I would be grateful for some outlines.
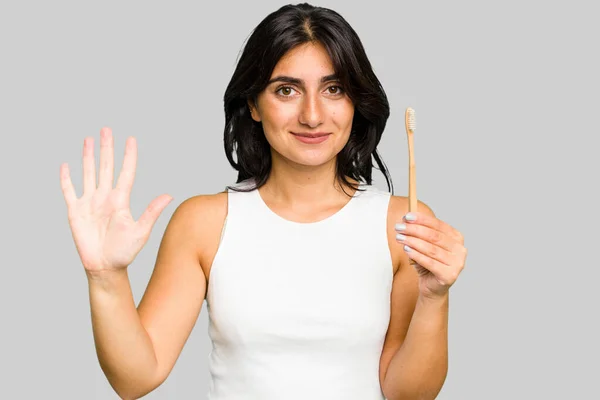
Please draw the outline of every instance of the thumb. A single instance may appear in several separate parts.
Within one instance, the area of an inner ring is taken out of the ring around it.
[[[157,220],[160,215],[164,209],[173,199],[170,195],[161,195],[153,200],[146,209],[137,222],[139,229],[143,236],[146,236],[150,232]]]

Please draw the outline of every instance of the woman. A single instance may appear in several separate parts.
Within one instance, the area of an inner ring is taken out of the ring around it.
[[[136,223],[129,212],[129,197],[135,173],[136,139],[128,138],[122,171],[113,190],[113,141],[110,129],[102,129],[99,180],[96,188],[92,137],[84,141],[84,194],[77,200],[66,163],[61,168],[61,182],[75,242],[88,278],[94,337],[100,364],[114,390],[124,399],[138,398],[152,391],[168,377],[199,315],[204,298],[207,302],[213,348],[210,357],[210,399],[433,399],[441,389],[447,372],[447,331],[448,291],[465,264],[466,251],[461,233],[435,217],[430,208],[421,201],[417,212],[407,214],[408,200],[371,187],[372,158],[391,185],[391,180],[376,150],[390,112],[387,100],[353,28],[336,12],[304,4],[283,7],[263,19],[250,37],[224,96],[226,120],[224,139],[228,160],[239,173],[237,182],[223,193],[191,197],[177,207],[162,238],[153,275],[136,310],[126,269],[144,245],[159,214],[172,199],[166,194],[155,199]]]

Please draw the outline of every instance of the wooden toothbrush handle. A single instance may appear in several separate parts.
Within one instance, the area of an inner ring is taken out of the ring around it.
[[[417,211],[417,206],[416,183],[416,167],[414,155],[414,145],[413,136],[412,132],[409,132],[408,137],[409,163],[409,189],[408,193],[409,201],[409,211]]]
[[[416,179],[416,173],[414,153],[414,149],[413,132],[409,131],[408,136],[409,162],[409,190],[408,194],[409,200],[409,204],[408,211],[417,211]],[[416,266],[419,264],[412,259],[408,259],[411,266]]]
[[[411,108],[407,109],[405,119],[408,143],[409,161],[409,182],[408,201],[409,199],[408,212],[417,211],[416,179],[416,167],[414,153],[414,141],[413,137],[414,133],[414,111]],[[419,264],[410,257],[410,264],[415,267]]]

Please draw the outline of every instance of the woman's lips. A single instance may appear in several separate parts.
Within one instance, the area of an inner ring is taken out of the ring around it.
[[[296,133],[292,132],[295,138],[304,143],[311,144],[316,144],[321,143],[328,139],[331,133]]]

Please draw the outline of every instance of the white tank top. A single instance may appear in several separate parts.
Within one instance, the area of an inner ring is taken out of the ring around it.
[[[209,400],[336,400],[384,400],[379,381],[379,362],[389,322],[393,269],[386,231],[390,194],[367,185],[361,185],[367,192],[359,192],[339,211],[326,219],[313,223],[299,223],[286,220],[275,213],[265,204],[257,190],[247,193],[228,191],[228,212],[220,244],[212,265],[207,292],[207,308],[209,315],[209,335],[212,341],[212,349],[209,356]]]

